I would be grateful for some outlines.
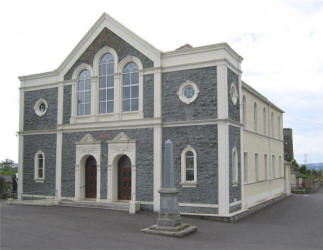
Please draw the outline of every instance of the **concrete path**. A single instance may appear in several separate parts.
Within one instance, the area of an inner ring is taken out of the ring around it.
[[[293,195],[288,199],[248,217],[235,224],[211,221],[194,218],[183,217],[183,222],[198,226],[198,232],[185,238],[179,239],[144,234],[139,230],[155,223],[158,215],[148,212],[142,212],[136,215],[130,215],[126,212],[107,210],[64,207],[49,207],[14,205],[7,205],[4,201],[0,202],[0,249],[130,249],[233,249],[323,249],[323,187],[317,193],[309,195]]]

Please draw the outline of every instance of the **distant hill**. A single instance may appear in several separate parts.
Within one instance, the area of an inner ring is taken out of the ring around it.
[[[323,170],[323,163],[308,163],[310,164],[305,164],[307,165],[307,169],[310,169]]]

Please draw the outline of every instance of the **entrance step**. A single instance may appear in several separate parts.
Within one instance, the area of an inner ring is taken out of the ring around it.
[[[106,202],[86,201],[70,201],[62,200],[64,201],[60,201],[58,205],[63,206],[76,207],[93,208],[106,209],[122,211],[129,211],[129,203],[127,202]]]

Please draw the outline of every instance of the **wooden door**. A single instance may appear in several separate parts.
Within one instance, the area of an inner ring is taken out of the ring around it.
[[[121,200],[130,200],[131,198],[131,163],[130,159],[126,156],[125,155],[121,157],[118,164],[118,199]]]
[[[94,157],[90,156],[87,160],[86,162],[85,169],[85,186],[86,198],[96,198],[96,194],[97,190],[96,191],[97,181],[97,165],[96,161]]]

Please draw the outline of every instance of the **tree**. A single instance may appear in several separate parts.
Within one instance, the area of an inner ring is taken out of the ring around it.
[[[296,166],[294,167],[299,168],[299,165],[295,159],[293,160],[291,161],[293,162],[291,162],[293,166]]]
[[[302,175],[307,175],[307,166],[306,165],[302,165],[300,168],[300,173],[304,174]]]
[[[1,175],[10,176],[14,176],[17,172],[17,168],[13,160],[7,159],[5,161],[1,161],[0,164],[1,168],[0,169],[0,173]]]

